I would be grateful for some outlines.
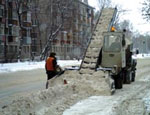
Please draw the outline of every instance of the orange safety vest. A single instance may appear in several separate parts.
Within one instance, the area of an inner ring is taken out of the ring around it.
[[[54,71],[55,69],[53,63],[54,58],[53,57],[49,57],[46,61],[46,70],[49,71]]]

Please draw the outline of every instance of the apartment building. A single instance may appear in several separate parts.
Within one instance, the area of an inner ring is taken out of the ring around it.
[[[29,0],[20,0],[19,2],[16,0],[0,0],[0,41],[0,61],[3,62],[11,62],[16,61],[19,59],[27,59],[31,57],[32,55],[32,37],[35,39],[36,36],[35,28],[33,28],[32,21],[31,17],[32,18],[31,14],[32,14],[30,7],[31,5]]]
[[[58,58],[63,59],[74,59],[74,58],[78,59],[82,58],[87,47],[89,41],[91,37],[91,35],[93,28],[93,8],[88,5],[88,1],[87,0],[81,1],[83,0],[74,0],[69,7],[67,12],[64,17],[64,23],[63,30],[58,34],[61,34],[61,37],[59,36],[56,38],[59,39],[59,42],[54,40],[52,47],[52,51],[53,51],[60,55],[59,56]]]
[[[4,51],[5,37],[5,1],[4,0],[0,0],[0,58],[3,57],[4,57]]]
[[[82,58],[86,49],[88,43],[90,39],[93,28],[93,8],[88,5],[88,0],[19,0],[19,5],[16,0],[0,0],[0,62],[7,62],[16,61],[19,59],[24,60],[28,59],[32,59],[36,56],[40,56],[41,53],[44,48],[51,33],[55,32],[62,23],[62,27],[59,31],[56,37],[52,41],[49,45],[50,45],[50,51],[56,52],[59,59],[65,59]]]
[[[51,30],[56,30],[59,26],[59,25],[63,24],[63,25],[57,36],[52,42],[50,45],[51,46],[50,50],[57,53],[58,58],[61,59],[71,59],[78,58],[76,59],[82,58],[86,49],[88,43],[91,37],[91,35],[93,28],[93,7],[89,6],[88,4],[88,0],[62,0],[60,4],[61,4],[60,7],[57,0],[49,0],[51,1],[46,1],[43,3],[41,3],[40,9],[42,9],[41,13],[42,12],[46,12],[46,14],[40,13],[42,14],[40,14],[42,18],[39,18],[41,22],[41,34],[43,38],[42,40],[43,44],[47,42],[46,41]],[[63,9],[64,6],[65,8],[64,12],[61,12]],[[41,6],[45,6],[44,8]]]

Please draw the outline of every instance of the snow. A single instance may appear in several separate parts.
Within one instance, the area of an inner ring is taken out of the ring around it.
[[[33,62],[29,61],[30,62],[24,62],[12,63],[0,64],[0,73],[9,72],[23,71],[28,70],[38,69],[43,68],[44,70],[45,66],[45,61],[38,62],[34,62],[33,60]],[[80,65],[81,63],[81,59],[80,61],[76,60],[58,60],[58,65],[60,65],[62,67],[70,66],[75,65]],[[137,59],[141,59],[150,58],[150,54],[137,54],[139,55],[134,55],[133,58]]]
[[[150,113],[150,92],[146,95],[145,96],[143,99],[144,102],[146,106],[147,111]]]
[[[112,112],[113,114],[114,106],[115,105],[117,105],[119,99],[113,100],[112,101],[112,96],[94,96],[90,97],[81,101],[80,101],[74,105],[73,105],[68,109],[64,111],[63,115],[97,115],[111,115]],[[16,63],[0,64],[0,73],[9,72],[21,71],[42,68],[44,69],[45,65],[45,62],[43,61],[41,62],[22,62]],[[75,60],[58,60],[58,64],[62,67],[70,66],[75,65],[80,65],[81,61]],[[150,54],[139,54],[132,56],[136,59],[146,59],[150,57]],[[144,101],[146,105],[147,109],[147,111],[150,111],[150,99],[149,94],[143,98]],[[44,108],[40,110],[39,115],[41,115],[46,112],[48,108]],[[100,104],[102,108],[99,108],[99,106]]]
[[[150,54],[139,54],[137,55],[136,55],[131,56],[135,59],[145,59],[150,58]]]
[[[116,100],[112,101],[112,96],[94,96],[90,97],[87,99],[81,101],[76,104],[69,109],[68,109],[65,111],[64,111],[63,115],[110,115],[112,113],[113,109],[113,107],[117,102]],[[102,105],[101,107],[100,109],[100,105]]]
[[[0,64],[0,73],[4,73],[7,72],[5,73],[12,72],[21,71],[30,70],[43,68],[44,70],[45,66],[45,61],[40,61],[42,62],[24,62],[12,63]],[[82,62],[81,61],[75,60],[58,60],[58,65],[60,65],[62,67],[70,66],[74,65],[78,65]]]

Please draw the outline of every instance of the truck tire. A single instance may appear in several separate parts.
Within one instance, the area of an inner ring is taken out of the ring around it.
[[[135,80],[135,72],[132,73],[132,77],[131,81],[134,82]]]
[[[115,85],[115,89],[121,89],[123,86],[123,80],[121,75],[120,74],[115,76],[114,77]]]
[[[126,77],[126,82],[124,83],[129,84],[131,83],[132,76],[131,71],[128,71],[125,77]]]
[[[123,80],[123,84],[127,83],[126,82],[126,73],[128,72],[124,71],[122,73]]]

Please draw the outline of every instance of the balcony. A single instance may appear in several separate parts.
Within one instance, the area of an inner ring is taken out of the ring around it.
[[[37,33],[31,33],[31,37],[33,38],[37,38]]]
[[[3,17],[4,15],[4,7],[0,5],[0,17]]]
[[[19,27],[17,26],[11,26],[13,27],[9,27],[9,36],[19,36]]]
[[[30,22],[31,24],[31,12],[26,12],[28,13],[23,13],[22,17],[22,21],[25,22]]]
[[[23,44],[27,45],[31,44],[31,37],[23,37]]]
[[[9,8],[8,11],[8,19],[17,20],[18,20],[18,16],[17,11],[12,9],[13,8]]]
[[[0,35],[4,35],[4,25],[0,24]]]
[[[29,22],[24,22],[21,24],[25,27],[31,27],[33,25]]]
[[[8,25],[11,26],[16,25],[17,26],[18,25],[18,21],[16,20],[9,19],[8,21]]]
[[[0,18],[0,24],[5,24],[5,18]]]

